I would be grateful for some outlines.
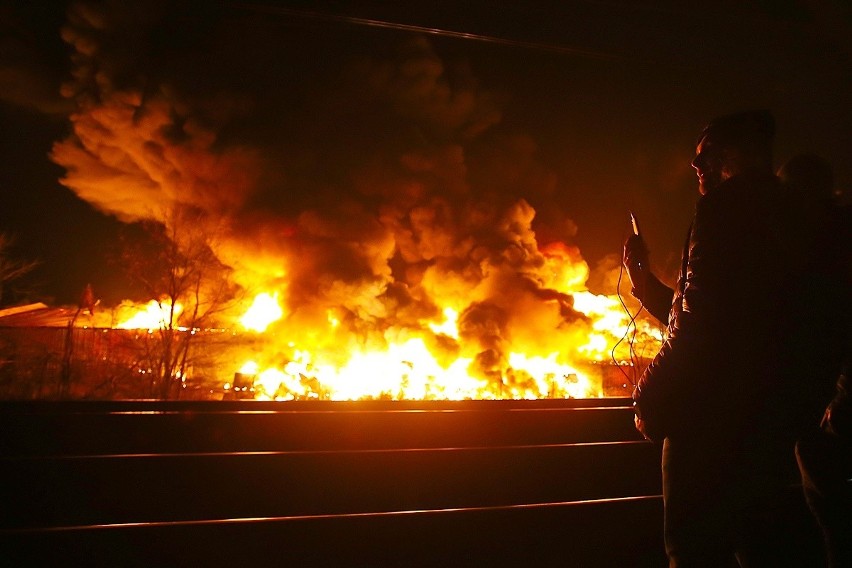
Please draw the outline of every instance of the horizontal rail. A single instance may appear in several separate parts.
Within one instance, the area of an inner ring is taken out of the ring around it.
[[[238,400],[209,401],[155,400],[151,399],[129,400],[73,400],[59,401],[37,400],[0,400],[0,413],[18,412],[32,413],[37,412],[57,413],[78,412],[153,411],[204,412],[233,411],[331,411],[338,412],[371,410],[375,411],[400,410],[489,410],[583,408],[606,408],[630,406],[633,402],[627,397],[604,397],[602,398],[570,399],[476,400],[403,400],[399,401],[379,400],[338,401],[318,400],[272,401]]]
[[[263,566],[276,565],[341,567],[376,566],[437,567],[526,566],[581,566],[585,568],[620,568],[665,566],[662,542],[662,504],[659,495],[634,498],[547,504],[516,507],[480,507],[464,509],[389,512],[382,514],[268,518],[176,523],[159,523],[98,527],[65,527],[55,530],[0,532],[0,542],[5,558],[14,565],[101,566]]]
[[[0,458],[0,502],[6,503],[0,527],[15,528],[108,523],[190,520],[212,518],[331,514],[555,502],[658,494],[659,490],[659,447],[643,441],[568,445],[321,452],[272,452],[16,458]]]
[[[527,408],[504,410],[485,407],[479,410],[315,411],[200,412],[0,413],[0,456],[261,451],[313,449],[387,449],[421,447],[578,443],[642,439],[633,426],[633,411],[630,407],[537,409]]]
[[[117,530],[136,527],[161,527],[200,526],[220,524],[283,522],[294,522],[327,519],[393,517],[401,515],[418,515],[517,510],[526,509],[532,510],[551,507],[574,506],[584,506],[625,502],[653,500],[661,500],[663,495],[644,495],[640,496],[584,500],[565,502],[471,507],[461,507],[437,509],[405,510],[374,512],[298,515],[271,517],[258,517],[146,522],[124,523],[26,528],[0,529],[0,535],[12,535],[43,534],[78,531],[100,531]]]

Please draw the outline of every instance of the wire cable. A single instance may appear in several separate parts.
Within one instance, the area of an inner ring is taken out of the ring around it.
[[[639,362],[639,358],[635,350],[636,336],[638,332],[637,321],[638,316],[642,313],[644,307],[640,302],[640,307],[636,314],[632,314],[621,293],[621,285],[624,273],[624,265],[623,258],[619,268],[619,273],[617,281],[616,292],[623,309],[628,316],[629,320],[624,333],[620,339],[614,344],[610,354],[613,362],[626,379],[631,386],[635,387],[637,382],[635,375],[637,371]],[[632,369],[633,376],[625,372],[615,355],[618,346],[627,339],[629,350],[630,365]]]
[[[610,61],[623,61],[624,57],[596,50],[584,49],[558,44],[519,40],[481,34],[444,29],[432,27],[330,13],[282,7],[250,2],[226,2],[229,6],[255,12],[352,25],[380,28],[490,43],[499,45],[544,51],[576,56],[592,59]]]

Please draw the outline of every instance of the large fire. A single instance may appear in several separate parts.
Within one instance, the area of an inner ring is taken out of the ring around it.
[[[615,292],[599,295],[586,288],[591,271],[573,243],[579,227],[569,216],[572,195],[589,189],[565,186],[539,156],[535,140],[511,126],[500,128],[507,97],[484,86],[467,63],[446,65],[427,38],[412,37],[398,45],[398,54],[341,51],[339,64],[323,62],[323,79],[311,80],[318,50],[277,46],[290,30],[263,35],[254,21],[186,18],[201,25],[189,43],[204,38],[203,49],[179,52],[185,40],[164,48],[156,13],[140,22],[123,14],[125,4],[72,4],[62,38],[74,49],[71,78],[62,91],[76,103],[69,136],[54,145],[50,157],[66,171],[60,181],[93,207],[126,223],[153,223],[163,227],[149,275],[130,259],[153,303],[122,307],[96,326],[147,329],[145,370],[166,386],[179,372],[183,385],[202,373],[191,349],[200,335],[219,333],[217,348],[205,347],[217,360],[216,380],[233,394],[274,399],[414,399],[594,397],[604,393],[596,362],[635,362],[634,351],[650,353],[660,333],[644,320],[632,321]],[[273,64],[282,53],[305,65]]]
[[[421,329],[387,329],[371,342],[352,334],[340,337],[341,322],[330,310],[321,326],[293,335],[286,332],[286,313],[276,292],[258,293],[235,321],[233,333],[254,334],[258,341],[242,361],[233,361],[231,372],[224,372],[224,392],[241,388],[230,380],[231,373],[248,381],[252,398],[266,400],[326,399],[331,400],[379,399],[402,400],[583,398],[604,396],[600,375],[589,373],[595,363],[614,361],[624,364],[632,359],[631,347],[624,334],[631,333],[632,349],[651,349],[660,338],[660,331],[644,320],[632,320],[618,296],[597,295],[582,289],[583,279],[566,275],[586,273],[585,267],[555,264],[551,265],[566,285],[547,301],[557,310],[563,295],[573,297],[573,308],[584,316],[580,336],[572,330],[540,330],[558,337],[540,341],[534,333],[510,346],[498,374],[483,372],[475,362],[476,354],[465,342],[459,328],[459,310],[445,306],[435,318],[424,321]],[[126,318],[115,327],[126,329],[160,329],[168,322],[171,308],[167,302],[150,301],[128,316],[128,306],[122,308]],[[174,314],[179,315],[182,307],[175,304]],[[330,343],[326,338],[335,337],[340,343]],[[242,396],[250,390],[244,383]]]

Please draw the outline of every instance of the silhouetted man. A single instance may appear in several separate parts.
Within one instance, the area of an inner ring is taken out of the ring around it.
[[[794,198],[773,173],[772,154],[775,121],[767,111],[755,111],[723,116],[711,122],[700,135],[692,164],[698,175],[700,195],[685,246],[677,286],[671,291],[649,272],[645,243],[635,236],[625,243],[624,259],[638,300],[667,326],[666,340],[634,390],[637,428],[649,439],[663,442],[662,465],[666,547],[671,567],[730,566],[735,556],[743,566],[796,566],[795,554],[779,523],[781,498],[789,484],[797,478],[793,449],[797,432],[792,415],[800,412],[786,403],[794,390],[790,377],[785,332],[790,323],[784,307],[796,300],[788,295],[803,274],[806,245]]]

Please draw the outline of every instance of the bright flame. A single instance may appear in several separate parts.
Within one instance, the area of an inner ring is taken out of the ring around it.
[[[277,292],[259,293],[238,320],[244,328],[261,334],[223,354],[223,360],[244,361],[236,376],[223,369],[221,385],[238,396],[272,400],[355,400],[359,399],[418,400],[577,398],[605,396],[602,367],[591,365],[612,360],[633,362],[636,358],[629,343],[633,342],[647,354],[663,332],[645,320],[631,320],[618,296],[595,295],[583,287],[589,269],[573,249],[563,246],[549,246],[540,275],[546,296],[512,295],[519,302],[499,308],[517,320],[501,325],[488,311],[479,313],[476,293],[458,294],[461,283],[453,284],[437,319],[422,319],[418,325],[397,325],[377,303],[375,311],[356,314],[340,305],[313,312],[289,308]],[[151,301],[117,327],[155,330],[170,320],[168,303]],[[175,316],[181,312],[181,305],[175,305]],[[630,329],[630,341],[623,340]],[[354,288],[353,293],[369,293]],[[433,301],[442,296],[435,291]]]
[[[327,327],[300,324],[289,327],[277,293],[259,293],[239,321],[247,329],[263,332],[275,321],[285,322],[274,334],[266,332],[251,344],[254,354],[236,372],[252,382],[252,393],[240,392],[259,399],[278,400],[324,399],[329,400],[383,399],[392,400],[424,400],[578,398],[605,396],[600,377],[591,375],[588,363],[630,359],[626,341],[616,354],[613,349],[630,325],[635,325],[642,342],[659,341],[662,332],[646,322],[630,320],[617,296],[595,295],[587,291],[557,291],[570,296],[572,308],[587,318],[578,342],[549,350],[545,339],[535,335],[517,340],[502,362],[486,374],[476,365],[475,352],[468,353],[460,333],[460,310],[444,306],[442,321],[425,321],[423,329],[389,328],[381,336],[369,335],[355,341],[335,310],[329,309],[316,322],[326,321]],[[151,301],[118,327],[129,329],[150,329],[162,327],[169,318],[169,305]],[[557,278],[576,286],[585,268],[561,268],[554,262],[552,267]],[[224,391],[236,389],[228,375]],[[175,314],[180,313],[181,305],[175,305]]]
[[[588,343],[578,347],[578,352],[585,354],[591,359],[598,361],[608,360],[613,354],[614,338],[623,338],[632,326],[636,326],[636,334],[642,336],[640,343],[658,342],[662,340],[662,329],[654,327],[644,320],[631,320],[616,296],[596,295],[586,291],[573,293],[575,308],[593,319],[592,330],[588,337]],[[623,360],[630,359],[625,353],[621,353],[619,358]],[[624,342],[625,349],[628,344]]]
[[[255,298],[252,304],[240,320],[243,326],[248,330],[259,332],[264,332],[270,324],[280,319],[284,313],[278,301],[278,294],[260,293]]]
[[[327,320],[331,328],[336,328],[340,325],[340,321],[334,314],[331,310],[327,310]]]
[[[517,353],[511,353],[509,357],[509,363],[512,368],[518,371],[527,373],[534,384],[535,389],[528,387],[520,398],[563,397],[582,398],[590,395],[601,396],[601,393],[593,393],[592,385],[587,377],[568,364],[557,363],[558,353],[552,353],[545,357],[535,356],[531,357]]]
[[[473,397],[484,385],[468,376],[466,368],[470,361],[460,358],[447,368],[442,367],[429,351],[421,338],[414,338],[402,343],[391,344],[385,351],[368,351],[354,354],[344,366],[338,369],[326,368],[320,369],[318,379],[334,393],[333,398],[342,400],[362,398],[417,399],[457,399]]]
[[[440,366],[421,338],[412,338],[405,342],[392,344],[384,351],[364,351],[353,354],[343,366],[336,367],[332,364],[313,364],[309,353],[296,351],[293,360],[287,363],[282,369],[268,368],[259,373],[257,382],[262,386],[266,398],[287,399],[313,397],[323,394],[333,400],[351,400],[367,398],[400,400],[405,399],[459,399],[474,398],[481,394],[487,385],[484,380],[472,378],[466,371],[471,359],[459,358],[446,367]]]
[[[323,397],[333,400],[386,399],[457,400],[479,398],[505,398],[522,399],[603,396],[600,387],[593,384],[586,374],[568,364],[559,362],[559,354],[555,353],[542,357],[514,353],[510,354],[507,378],[496,392],[487,380],[474,378],[469,371],[471,359],[461,357],[443,367],[429,351],[422,339],[414,338],[402,343],[390,344],[386,350],[354,353],[345,365],[339,367],[329,364],[318,365],[311,362],[310,353],[296,351],[295,358],[280,369],[272,367],[258,372],[259,368],[253,361],[243,365],[241,372],[257,373],[256,385],[261,387],[260,398],[283,400]]]
[[[458,312],[450,307],[446,307],[443,311],[444,319],[443,323],[439,324],[435,323],[429,323],[429,327],[433,332],[443,334],[453,338],[458,339]]]
[[[129,318],[116,326],[118,329],[147,329],[149,330],[167,328],[170,320],[174,326],[177,316],[182,312],[182,306],[179,302],[174,305],[174,313],[172,314],[171,304],[164,301],[151,300],[145,307],[138,311]]]

